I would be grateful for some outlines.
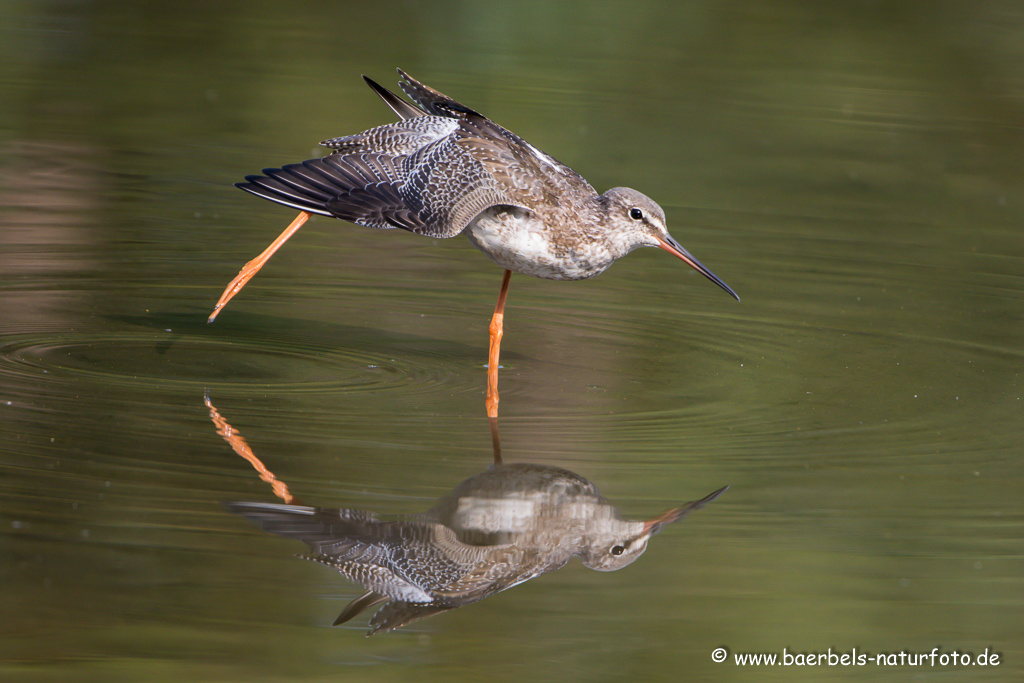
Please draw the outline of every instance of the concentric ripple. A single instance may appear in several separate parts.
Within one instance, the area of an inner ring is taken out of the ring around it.
[[[430,393],[443,389],[447,394],[479,390],[478,378],[429,353],[382,354],[372,349],[343,346],[322,346],[271,337],[234,339],[146,331],[142,333],[108,334],[88,333],[43,337],[27,334],[9,337],[0,344],[0,381],[21,379],[44,383],[65,383],[85,382],[115,391],[121,388],[138,388],[140,382],[166,389],[193,387],[198,383],[240,388],[273,385],[275,393],[389,391],[398,390],[408,393]]]

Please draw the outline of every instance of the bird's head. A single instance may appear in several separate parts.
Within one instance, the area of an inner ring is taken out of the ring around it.
[[[619,187],[608,190],[600,198],[608,215],[608,223],[621,236],[625,247],[625,253],[642,246],[659,247],[679,258],[723,289],[738,301],[739,297],[730,287],[702,264],[677,242],[667,231],[665,212],[656,202],[645,195],[630,188]]]
[[[650,538],[666,526],[703,507],[717,498],[730,487],[726,486],[699,500],[689,502],[678,507],[672,508],[653,518],[645,521],[631,521],[617,520],[610,524],[602,525],[600,531],[592,536],[579,557],[585,566],[600,571],[614,571],[629,565],[642,555],[646,549]]]

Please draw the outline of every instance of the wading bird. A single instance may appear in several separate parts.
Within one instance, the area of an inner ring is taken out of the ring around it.
[[[491,322],[488,367],[487,412],[493,419],[497,414],[497,376],[504,307],[512,272],[554,280],[580,280],[600,274],[618,259],[640,247],[659,247],[676,256],[739,300],[734,291],[690,254],[667,231],[664,211],[656,202],[636,190],[618,187],[599,194],[582,176],[503,127],[400,71],[402,88],[413,104],[364,76],[365,81],[402,120],[320,143],[333,151],[325,157],[263,170],[263,175],[251,175],[236,187],[274,202],[300,210],[300,214],[264,252],[248,263],[227,287],[209,318],[212,323],[222,308],[313,213],[380,229],[397,228],[436,238],[448,238],[465,233],[472,243],[506,271]]]

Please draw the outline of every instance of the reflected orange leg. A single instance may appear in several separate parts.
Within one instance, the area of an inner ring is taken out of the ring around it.
[[[502,459],[500,441],[498,430],[498,420],[496,415],[489,418],[490,429],[492,438],[493,457],[495,466],[500,466],[502,463]]]
[[[220,311],[245,285],[263,266],[270,258],[311,216],[309,212],[301,211],[291,223],[263,252],[244,266],[236,277],[228,284],[208,319],[208,323],[213,323]]]
[[[508,291],[512,271],[505,270],[503,281],[498,300],[489,328],[490,338],[488,364],[486,406],[487,414],[492,420],[497,418],[499,398],[498,393],[498,375],[500,348],[500,344],[503,333],[503,313]]]
[[[286,484],[278,479],[255,455],[245,440],[218,412],[207,395],[203,399],[209,411],[210,417],[216,428],[218,434],[222,436],[237,454],[247,460],[259,474],[261,479],[271,485],[275,494],[287,504],[297,503],[296,499],[290,493]]]

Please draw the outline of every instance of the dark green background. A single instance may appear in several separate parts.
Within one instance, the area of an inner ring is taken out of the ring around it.
[[[24,681],[623,680],[1015,680],[1024,659],[1024,467],[1020,464],[1024,278],[1024,11],[1017,2],[786,2],[548,3],[0,2],[0,679]],[[567,467],[594,481],[626,516],[642,517],[731,483],[721,499],[655,538],[642,560],[617,574],[597,574],[576,564],[481,603],[368,641],[360,619],[349,629],[326,628],[356,588],[323,567],[293,559],[302,544],[268,536],[222,510],[220,500],[272,500],[270,491],[215,433],[203,405],[203,392],[304,502],[413,513],[488,464],[490,443],[483,405],[486,327],[502,273],[462,237],[443,242],[316,218],[209,326],[204,321],[224,285],[294,214],[231,188],[244,175],[319,154],[314,143],[392,120],[358,75],[393,86],[396,66],[497,120],[585,175],[598,188],[634,186],[664,205],[673,235],[744,297],[739,304],[664,252],[643,249],[592,282],[561,283],[513,277],[504,344],[501,415],[506,459]],[[735,652],[996,650],[999,668],[744,668],[710,661],[719,645]]]

